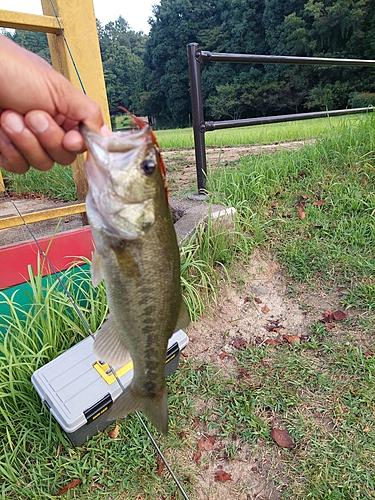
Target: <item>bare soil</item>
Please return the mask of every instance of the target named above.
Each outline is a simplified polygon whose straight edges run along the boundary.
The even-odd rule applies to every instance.
[[[200,319],[188,328],[189,343],[184,352],[185,356],[219,365],[224,370],[230,372],[233,368],[231,353],[239,339],[251,344],[262,344],[270,339],[283,341],[283,335],[295,335],[303,339],[309,336],[309,325],[329,309],[334,310],[339,307],[339,292],[324,296],[320,293],[307,295],[301,292],[297,298],[290,295],[290,284],[271,254],[257,251],[234,273],[233,281],[224,283],[219,291],[217,300]],[[230,460],[218,452],[226,442],[218,440],[212,450],[203,450],[201,458],[197,464],[193,459],[198,440],[208,438],[204,428],[200,423],[188,438],[191,444],[189,451],[171,452],[173,456],[168,457],[171,464],[179,462],[184,466],[190,464],[191,474],[197,482],[190,500],[278,500],[282,498],[283,492],[289,481],[283,469],[282,453],[275,447],[275,453],[266,452],[261,439],[254,445],[246,444],[240,449],[237,458]],[[190,150],[163,153],[169,173],[171,191],[191,189],[195,181],[194,153]],[[264,147],[216,148],[207,148],[209,168],[228,163],[246,155],[257,154],[260,149],[270,153],[281,148],[295,149],[301,146],[301,141]],[[20,200],[20,210],[28,211],[30,206],[41,208],[42,200]],[[231,480],[217,481],[214,476],[220,469],[231,475]],[[10,207],[4,202],[0,202],[0,217]],[[45,230],[50,235],[57,221],[50,221]],[[203,401],[195,401],[197,405],[204,405]],[[62,225],[69,224],[68,219]]]
[[[238,343],[243,341],[251,345],[268,343],[270,339],[286,343],[284,335],[296,335],[303,341],[309,339],[309,325],[323,317],[325,311],[339,309],[341,291],[335,291],[328,295],[318,292],[314,294],[300,290],[297,296],[291,293],[290,283],[271,254],[257,250],[254,254],[235,271],[233,281],[222,284],[216,303],[212,305],[202,317],[188,328],[189,343],[184,352],[185,356],[204,362],[208,361],[221,367],[222,372],[230,374],[235,368],[231,354],[238,347]],[[192,447],[188,454],[170,457],[171,463],[178,461],[182,464],[190,463],[191,473],[197,483],[191,500],[277,500],[283,498],[283,492],[291,480],[287,475],[282,458],[284,451],[275,445],[271,454],[260,438],[254,446],[243,442],[236,458],[229,460],[221,450],[228,444],[241,445],[234,441],[217,439],[212,450],[203,450],[198,464],[193,459],[199,440],[210,437],[201,422],[188,438]],[[220,469],[231,475],[231,480],[221,481],[215,480],[215,475]],[[206,412],[210,410],[202,400],[195,400],[197,407]],[[347,311],[349,317],[358,314],[358,311]],[[365,344],[368,339],[358,337],[358,342]]]
[[[176,193],[182,193],[196,189],[196,179],[195,156],[193,148],[188,150],[168,151],[163,152],[164,161],[167,169],[169,186],[172,196]],[[306,143],[310,143],[313,141],[292,141],[283,143],[277,143],[269,145],[254,145],[234,147],[206,147],[207,169],[213,169],[219,167],[224,167],[230,163],[246,156],[255,155],[261,152],[265,154],[271,154],[281,150],[294,150],[300,148]]]

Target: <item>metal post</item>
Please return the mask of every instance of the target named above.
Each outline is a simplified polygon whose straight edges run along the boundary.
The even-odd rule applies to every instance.
[[[201,74],[199,57],[198,53],[199,49],[199,45],[196,43],[191,43],[187,45],[189,69],[190,87],[192,110],[192,115],[194,138],[198,190],[198,194],[205,194],[207,190],[205,190],[207,170],[205,143],[205,124],[203,112],[203,108],[201,84]]]

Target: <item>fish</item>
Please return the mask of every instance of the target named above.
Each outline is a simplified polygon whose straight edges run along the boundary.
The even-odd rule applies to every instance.
[[[95,286],[104,278],[106,287],[109,315],[95,336],[94,351],[97,357],[111,366],[121,367],[131,359],[133,363],[133,378],[130,384],[114,402],[107,414],[107,420],[112,421],[122,417],[135,410],[140,410],[162,434],[168,434],[168,410],[165,368],[168,340],[175,332],[189,324],[189,314],[181,293],[180,278],[180,255],[167,195],[165,173],[159,149],[153,132],[146,123],[137,130],[114,132],[107,138],[80,123],[80,131],[84,138],[88,151],[85,167],[89,188],[86,199],[86,211],[93,236],[95,247],[91,268],[92,281]]]

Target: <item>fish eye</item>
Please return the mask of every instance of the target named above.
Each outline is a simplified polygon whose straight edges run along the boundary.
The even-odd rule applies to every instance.
[[[156,168],[156,164],[154,160],[148,159],[149,160],[144,160],[141,166],[144,173],[144,174],[148,175],[152,175],[154,172]]]

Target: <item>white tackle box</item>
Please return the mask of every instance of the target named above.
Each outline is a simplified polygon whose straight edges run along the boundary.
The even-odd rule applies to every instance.
[[[106,428],[111,422],[106,419],[106,413],[122,392],[121,387],[107,365],[97,360],[93,351],[94,339],[88,337],[71,348],[33,373],[31,380],[34,387],[50,412],[75,446],[80,446],[89,438]],[[188,336],[180,329],[169,340],[166,358],[166,376],[174,372],[178,367],[180,353],[186,346],[188,342]],[[116,373],[125,388],[130,384],[133,376],[133,363],[131,361],[122,367],[115,367]]]

